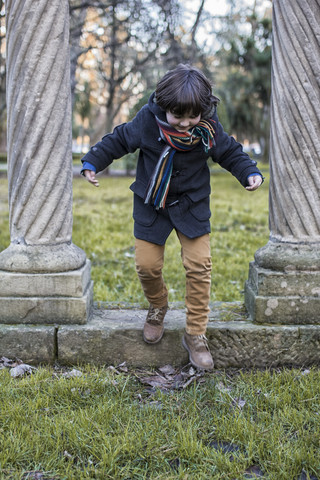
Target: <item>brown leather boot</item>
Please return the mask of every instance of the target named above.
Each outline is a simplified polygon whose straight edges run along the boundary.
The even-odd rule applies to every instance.
[[[165,315],[168,308],[168,304],[160,308],[155,308],[150,304],[146,320],[143,331],[143,338],[146,343],[150,344],[154,344],[158,343],[161,339],[163,335],[164,331],[164,326],[163,324]]]
[[[191,364],[195,367],[199,369],[206,370],[212,370],[214,366],[213,360],[208,346],[207,339],[204,335],[191,335],[185,332],[182,340],[182,344],[184,348],[188,351]]]

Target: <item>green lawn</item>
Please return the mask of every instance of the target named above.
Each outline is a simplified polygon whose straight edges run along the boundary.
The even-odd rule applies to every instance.
[[[167,374],[159,370],[153,371],[103,367],[81,366],[82,375],[68,378],[60,367],[43,367],[22,378],[12,378],[9,365],[0,357],[0,480],[80,480],[84,479],[115,480],[242,480],[252,478],[275,480],[315,480],[320,477],[320,424],[319,420],[320,374],[318,369],[281,369],[274,371],[215,371],[202,376],[186,369]],[[135,273],[132,228],[132,196],[129,187],[131,179],[102,177],[100,189],[94,188],[81,178],[74,179],[74,243],[82,247],[92,262],[92,277],[95,283],[94,295],[97,301],[145,303]],[[212,176],[212,239],[213,273],[212,299],[225,301],[242,300],[242,289],[254,252],[268,241],[267,181],[258,192],[248,193],[228,174],[222,172]],[[177,240],[173,234],[167,244],[165,275],[170,291],[170,301],[184,301],[184,277]],[[0,181],[0,250],[9,245],[7,182],[3,177]],[[166,377],[169,384],[166,388],[152,388],[149,376]]]
[[[144,479],[235,480],[258,478],[273,480],[293,480],[316,479],[320,474],[320,455],[319,451],[320,425],[319,419],[320,375],[318,370],[296,370],[236,372],[217,372],[205,375],[185,388],[169,388],[165,390],[144,385],[140,380],[151,373],[140,371],[119,374],[114,369],[83,367],[81,377],[68,378],[61,372],[45,367],[29,376],[19,379],[11,377],[8,369],[0,370],[0,479],[66,480],[81,479],[140,480]]]

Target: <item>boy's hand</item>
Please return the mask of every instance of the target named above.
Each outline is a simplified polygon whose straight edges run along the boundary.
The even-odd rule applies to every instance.
[[[94,171],[85,169],[87,170],[84,170],[84,175],[88,181],[92,184],[97,187],[99,187],[99,183],[97,179],[96,180],[96,175]]]
[[[259,175],[253,175],[248,178],[249,187],[248,185],[246,188],[247,190],[252,191],[253,191],[259,188],[263,181],[262,177]]]

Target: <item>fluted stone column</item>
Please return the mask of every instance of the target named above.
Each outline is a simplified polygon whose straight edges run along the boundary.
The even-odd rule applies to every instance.
[[[270,235],[269,243],[255,253],[255,261],[250,265],[249,278],[245,288],[246,305],[251,316],[256,322],[301,324],[320,323],[320,21],[320,5],[318,0],[273,0],[273,34],[271,128],[269,213]]]
[[[69,0],[6,0],[7,41],[7,100],[8,122],[8,171],[10,226],[11,245],[0,254],[0,323],[85,323],[89,314],[92,296],[92,283],[90,279],[90,263],[81,249],[72,243],[72,193],[71,110],[69,49]]]

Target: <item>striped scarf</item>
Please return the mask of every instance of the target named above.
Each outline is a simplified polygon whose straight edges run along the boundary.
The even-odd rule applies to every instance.
[[[214,120],[201,120],[197,125],[187,132],[179,132],[167,123],[162,121],[156,117],[156,120],[159,127],[161,137],[167,144],[162,152],[148,184],[144,200],[144,204],[152,205],[157,209],[164,208],[169,188],[173,165],[173,157],[176,151],[189,151],[194,148],[202,141],[205,152],[212,148],[215,144]]]

